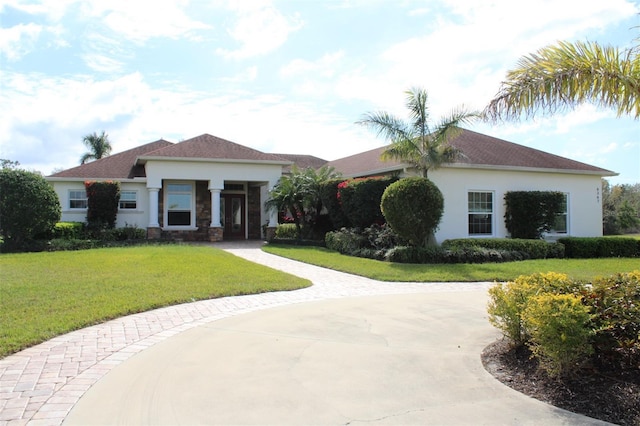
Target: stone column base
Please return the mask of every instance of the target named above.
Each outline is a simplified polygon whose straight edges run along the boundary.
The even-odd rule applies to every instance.
[[[277,227],[267,227],[266,230],[265,235],[266,233],[266,239],[267,241],[271,241],[275,238],[276,228]]]
[[[160,239],[162,231],[161,228],[157,227],[150,227],[148,228],[147,229],[147,239]]]
[[[223,241],[223,228],[221,227],[211,227],[209,228],[208,237],[210,242],[218,242]]]

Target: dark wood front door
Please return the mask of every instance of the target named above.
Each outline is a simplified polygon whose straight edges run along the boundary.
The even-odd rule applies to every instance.
[[[245,239],[245,196],[242,194],[221,194],[221,220],[223,227],[223,240],[241,239]]]

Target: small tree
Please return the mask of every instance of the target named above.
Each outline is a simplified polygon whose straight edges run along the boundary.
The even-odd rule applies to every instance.
[[[98,230],[106,228],[111,229],[115,227],[117,213],[120,194],[120,183],[108,181],[104,182],[86,181],[85,186],[87,197],[87,222],[89,229]]]
[[[26,242],[32,239],[38,234],[50,231],[60,219],[61,209],[57,194],[41,175],[28,171],[5,167],[0,170],[0,229],[6,245],[12,249],[19,249]]]
[[[506,193],[504,198],[506,206],[505,215],[505,224],[507,229],[510,233],[512,238],[535,239],[540,239],[543,233],[549,231],[554,223],[557,216],[562,211],[564,200],[564,194],[560,192],[544,191],[511,191]]]
[[[387,222],[396,233],[416,246],[426,246],[435,244],[434,234],[441,220],[444,209],[444,199],[438,187],[427,178],[417,177],[411,177],[402,179],[388,186],[382,197],[381,208]]]
[[[321,200],[323,205],[326,209],[332,224],[333,229],[336,230],[345,227],[350,227],[351,225],[348,218],[343,211],[338,194],[339,189],[338,185],[344,182],[344,178],[334,178],[328,180],[323,183],[320,189]]]

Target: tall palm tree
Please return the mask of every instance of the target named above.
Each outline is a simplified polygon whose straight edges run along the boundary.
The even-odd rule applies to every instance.
[[[427,177],[429,170],[438,168],[443,164],[454,162],[461,153],[448,142],[460,132],[460,125],[473,121],[479,115],[474,112],[468,112],[462,107],[456,108],[434,125],[430,121],[429,109],[427,105],[428,97],[426,90],[419,88],[412,88],[406,92],[406,105],[410,113],[410,121],[404,121],[384,111],[366,113],[358,123],[372,128],[392,143],[382,153],[383,158],[400,160],[413,166],[422,173],[423,177]]]
[[[569,109],[585,102],[591,102],[599,106],[616,109],[618,116],[629,115],[636,119],[640,118],[640,45],[622,50],[609,46],[602,46],[593,42],[560,42],[554,46],[548,46],[520,59],[515,68],[509,71],[497,94],[484,111],[486,118],[493,121],[501,119],[511,120],[520,118],[520,116],[531,117],[539,112],[550,114],[562,109]]]
[[[104,130],[99,136],[96,132],[83,136],[83,144],[90,150],[81,156],[81,164],[84,164],[90,160],[96,160],[107,156],[111,153],[112,147],[107,135]]]

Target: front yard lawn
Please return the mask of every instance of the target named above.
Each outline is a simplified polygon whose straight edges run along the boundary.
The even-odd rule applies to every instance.
[[[555,272],[564,273],[576,280],[590,280],[596,276],[606,276],[620,272],[636,271],[640,262],[638,258],[570,259],[554,259],[532,260],[502,263],[464,264],[400,264],[347,256],[321,247],[281,245],[270,244],[263,247],[266,252],[300,261],[382,281],[419,282],[457,282],[502,281],[512,280],[521,275],[528,275],[538,272]]]
[[[10,254],[0,254],[0,358],[58,335],[121,316],[170,305],[218,297],[297,289],[309,286],[309,281],[250,262],[215,248],[181,245],[162,245],[77,251]]]

